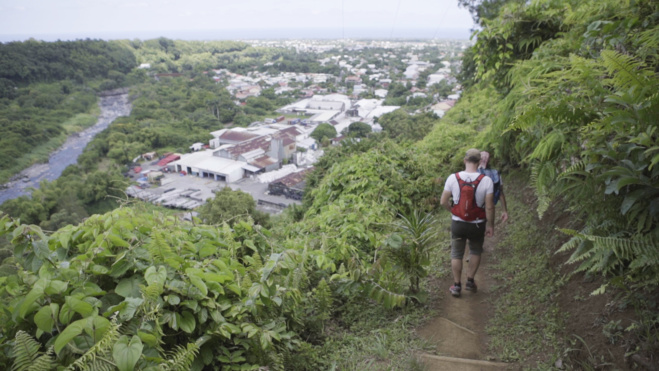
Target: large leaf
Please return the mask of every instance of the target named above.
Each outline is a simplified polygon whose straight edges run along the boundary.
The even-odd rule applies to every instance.
[[[35,314],[34,321],[39,329],[45,332],[51,332],[53,328],[55,322],[58,316],[59,309],[59,305],[55,303],[43,307]]]
[[[84,331],[94,339],[94,343],[100,340],[109,328],[111,324],[109,320],[101,316],[96,316],[90,317],[86,320],[88,320],[87,325],[84,330]]]
[[[116,293],[126,298],[129,297],[141,297],[140,285],[144,285],[144,281],[140,278],[142,277],[134,276],[133,277],[121,280],[116,287],[115,290]]]
[[[79,335],[80,335],[87,325],[88,319],[82,319],[72,323],[63,330],[56,339],[54,343],[54,348],[56,353],[59,354],[64,347],[74,338]]]
[[[58,280],[53,280],[45,287],[44,292],[49,295],[55,295],[62,294],[67,288],[69,283]]]
[[[20,306],[19,311],[21,318],[25,318],[26,316],[39,308],[38,304],[36,302],[44,295],[44,291],[48,284],[47,280],[43,279],[38,279],[40,280],[36,281],[29,293],[25,297],[23,301]]]
[[[176,314],[177,318],[177,322],[180,328],[184,331],[188,333],[192,333],[194,330],[196,326],[196,322],[194,317],[192,313],[186,311],[181,314],[180,316],[177,312]]]
[[[190,282],[196,287],[200,290],[203,295],[206,296],[208,295],[208,289],[206,285],[203,280],[199,277],[195,275],[189,275]]]
[[[120,310],[119,314],[120,320],[127,321],[133,318],[139,306],[145,301],[141,298],[126,298],[124,302],[126,305]]]
[[[94,307],[90,304],[78,298],[71,296],[67,296],[65,299],[66,305],[72,310],[78,313],[84,317],[90,316],[94,311]]]
[[[113,350],[113,356],[116,365],[119,371],[132,371],[141,356],[143,348],[143,344],[139,337],[135,335],[129,340],[128,336],[124,335],[115,343]]]
[[[146,280],[148,285],[160,285],[160,286],[164,285],[165,281],[167,277],[167,271],[165,267],[161,266],[156,269],[153,265],[146,270],[145,275]]]

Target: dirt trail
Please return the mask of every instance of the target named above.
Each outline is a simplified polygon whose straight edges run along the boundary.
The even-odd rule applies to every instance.
[[[425,353],[419,354],[419,359],[425,364],[427,371],[440,371],[445,370],[458,371],[515,369],[514,365],[495,361],[487,352],[487,336],[485,329],[491,310],[491,291],[490,287],[494,282],[489,268],[493,258],[495,247],[501,236],[496,236],[485,241],[483,260],[475,279],[478,286],[478,292],[474,293],[463,290],[459,298],[453,298],[447,290],[452,283],[452,277],[447,277],[440,282],[438,289],[442,291],[442,298],[437,305],[438,316],[431,320],[417,331],[420,336],[436,344],[436,351],[432,354]],[[466,282],[466,272],[467,262],[465,257],[462,282]]]

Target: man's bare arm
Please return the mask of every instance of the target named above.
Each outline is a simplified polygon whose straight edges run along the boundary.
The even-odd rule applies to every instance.
[[[502,205],[503,210],[501,216],[502,222],[506,222],[508,219],[508,210],[505,196],[503,192],[503,190],[500,195],[501,207]]]
[[[450,212],[451,211],[450,198],[452,196],[452,192],[450,191],[444,190],[441,196],[440,202],[441,206],[445,208],[446,210]]]
[[[495,214],[494,197],[493,193],[491,193],[486,195],[485,201],[486,211],[486,220],[487,218],[486,227],[486,236],[494,236],[494,220]]]

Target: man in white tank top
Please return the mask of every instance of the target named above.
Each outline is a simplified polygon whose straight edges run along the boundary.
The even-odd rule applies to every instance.
[[[484,236],[490,237],[494,235],[494,205],[493,182],[489,177],[483,176],[475,191],[476,206],[485,209],[485,218],[470,221],[466,221],[455,215],[452,215],[451,233],[452,237],[451,248],[451,261],[454,285],[449,288],[452,296],[459,297],[461,292],[462,261],[465,252],[466,242],[469,241],[470,259],[467,274],[466,290],[476,292],[477,288],[474,278],[479,266],[483,249]],[[477,169],[481,159],[480,151],[476,149],[469,149],[464,159],[465,169],[459,173],[460,179],[466,182],[474,182],[480,175]],[[460,186],[455,174],[451,174],[446,181],[440,204],[451,213],[452,207],[450,199],[457,204],[460,196]]]

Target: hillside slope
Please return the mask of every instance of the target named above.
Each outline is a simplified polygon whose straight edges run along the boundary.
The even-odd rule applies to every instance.
[[[659,270],[659,135],[656,118],[659,111],[659,9],[655,1],[482,1],[476,18],[481,26],[475,46],[465,52],[462,75],[465,90],[459,102],[417,147],[431,158],[458,168],[461,158],[455,155],[471,147],[481,148],[494,154],[494,166],[508,170],[520,168],[533,188],[534,207],[525,207],[524,223],[529,223],[537,216],[538,222],[548,233],[542,241],[554,240],[545,250],[558,272],[563,294],[556,296],[556,311],[568,311],[573,321],[564,323],[571,348],[581,350],[574,359],[590,367],[631,367],[633,359],[639,365],[656,363],[659,318],[655,312]],[[524,323],[526,317],[515,315],[503,306],[501,315],[509,318],[512,329]],[[463,143],[459,152],[450,152],[452,141]],[[546,277],[539,271],[526,279],[534,281]],[[530,313],[529,322],[538,321],[537,313]],[[609,353],[607,342],[615,345]],[[512,269],[511,277],[521,276]]]

